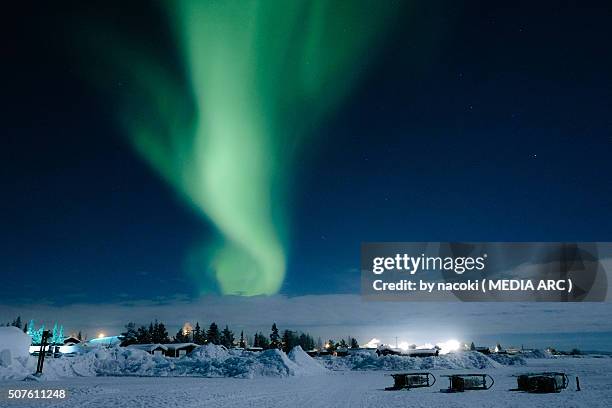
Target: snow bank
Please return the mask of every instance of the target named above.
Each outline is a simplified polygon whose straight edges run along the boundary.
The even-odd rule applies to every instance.
[[[80,376],[86,377],[93,376],[163,376],[169,366],[166,358],[159,356],[154,356],[142,350],[129,348],[115,347],[113,348],[98,348],[77,356],[54,359],[50,358],[45,359],[44,373],[46,378],[58,378]]]
[[[17,327],[0,327],[0,379],[19,379],[23,378],[29,374],[29,370],[27,366],[29,358],[29,347],[31,343],[31,338]]]
[[[522,352],[521,355],[522,357],[527,358],[541,359],[548,358],[553,358],[552,354],[545,350],[539,349],[533,349],[535,350],[526,351]]]
[[[295,363],[299,368],[300,374],[305,375],[314,375],[324,373],[328,371],[327,369],[323,367],[320,363],[308,355],[300,346],[296,346],[290,351],[288,355],[289,359]]]
[[[525,359],[519,355],[497,354],[492,354],[488,357],[502,365],[509,366],[522,366],[527,364]]]
[[[176,362],[176,371],[184,375],[196,375],[208,377],[232,377],[249,378],[265,376],[280,377],[318,374],[328,371],[303,351],[299,346],[290,351],[289,356],[279,350],[273,349],[260,352],[252,352],[241,350],[228,350],[224,347],[210,344],[200,347],[187,356],[180,359]]]
[[[17,327],[0,327],[0,365],[7,366],[13,362],[13,359],[19,358],[28,357],[29,353],[29,347],[31,344],[31,338],[25,333]]]
[[[202,377],[234,377],[243,378],[301,376],[325,373],[327,370],[305,353],[300,347],[296,347],[288,355],[281,351],[274,349],[261,352],[252,352],[241,350],[229,350],[225,347],[212,344],[196,348],[191,354],[177,359],[151,355],[145,351],[134,348],[115,347],[111,348],[98,348],[73,357],[47,358],[45,362],[43,379],[54,379],[70,377],[115,376],[142,376],[165,377],[195,376]],[[10,371],[0,369],[0,379],[24,379],[35,370],[35,358],[29,356],[29,360]]]
[[[471,351],[456,353],[451,353],[434,357],[412,357],[395,355],[379,356],[369,351],[359,351],[344,358],[324,357],[318,358],[326,368],[333,370],[388,370],[392,371],[399,370],[464,369],[476,369],[497,368],[502,365],[481,353]]]

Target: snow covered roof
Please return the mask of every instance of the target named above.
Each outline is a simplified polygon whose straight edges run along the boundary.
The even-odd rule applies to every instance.
[[[87,343],[90,345],[105,345],[103,346],[119,344],[121,340],[119,336],[106,336],[104,337],[99,337],[88,340]]]
[[[129,348],[137,349],[149,352],[159,349],[166,351],[168,350],[168,346],[161,344],[133,344],[126,347]]]
[[[414,349],[402,350],[402,354],[411,355],[422,355],[435,354],[439,351],[438,350],[434,348],[429,348],[425,349]]]
[[[163,344],[167,349],[168,350],[177,350],[192,347],[199,347],[199,345],[194,343],[170,343],[168,344]]]
[[[80,341],[78,338],[72,336],[64,338],[63,343],[64,344],[70,343],[75,344],[81,343],[81,339]]]

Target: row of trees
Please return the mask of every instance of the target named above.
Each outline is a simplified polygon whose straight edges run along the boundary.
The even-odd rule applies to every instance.
[[[121,333],[123,346],[132,344],[169,343],[178,343],[191,342],[202,345],[209,343],[220,345],[230,348],[236,346],[245,348],[249,345],[266,349],[278,348],[287,351],[298,345],[305,350],[324,347],[319,338],[316,343],[312,336],[307,333],[289,330],[284,330],[281,334],[275,322],[272,326],[270,334],[266,336],[261,332],[256,332],[253,336],[252,341],[248,340],[242,330],[238,339],[227,325],[221,331],[215,322],[211,323],[207,329],[202,328],[197,321],[195,327],[187,329],[182,328],[171,338],[164,323],[155,320],[146,325],[137,326],[133,321],[125,325],[125,331]],[[330,339],[325,345],[326,350],[334,351],[338,348],[359,348],[358,342],[353,338],[349,338],[347,342],[344,338],[338,342]],[[6,326],[15,326],[30,334],[34,334],[33,322],[30,322],[30,331],[27,324],[23,324],[22,320],[19,315],[11,322],[7,322]],[[80,341],[82,336],[80,331],[77,336]],[[63,338],[63,329],[61,334]]]
[[[24,325],[20,316],[17,316],[12,322],[8,322],[5,324],[0,325],[1,326],[11,327],[10,326],[16,327],[23,330],[25,332],[27,332],[27,325]]]
[[[209,343],[224,346],[228,348],[236,346],[246,348],[249,342],[242,330],[238,339],[227,325],[221,331],[215,322],[211,323],[207,329],[203,329],[197,321],[193,329],[181,328],[171,339],[164,324],[156,320],[147,326],[138,326],[132,321],[125,326],[125,331],[121,333],[123,346],[133,344],[168,343],[172,342],[177,343],[191,342],[202,345]],[[253,337],[252,347],[260,347],[264,349],[278,348],[287,351],[298,345],[305,350],[310,350],[317,346],[312,336],[306,333],[289,330],[280,333],[275,322],[271,328],[270,336],[266,336],[260,332],[256,332]],[[342,345],[346,342],[342,340]]]
[[[9,327],[16,327],[22,330],[23,332],[28,334],[36,340],[35,337],[39,335],[33,336],[34,329],[32,320],[27,324],[23,322],[20,316],[17,316],[12,322],[8,322],[4,325],[0,323],[0,327],[4,326]],[[63,325],[58,332],[57,323],[54,328],[52,333],[56,333],[52,336],[59,345],[60,339],[63,343],[64,336]],[[70,334],[80,340],[87,340],[86,334],[85,337],[79,330],[78,334]],[[44,330],[44,324],[40,327]],[[37,330],[42,333],[41,329]]]
[[[131,322],[125,325],[125,330],[121,335],[123,339],[121,345],[139,344],[162,343],[170,343],[170,339],[166,328],[164,324],[156,320],[148,325],[150,326],[144,326],[137,327],[135,323]]]
[[[256,332],[253,338],[253,347],[260,347],[264,349],[275,348],[281,349],[287,352],[294,347],[299,345],[305,350],[310,350],[316,348],[316,343],[312,336],[307,333],[300,332],[289,330],[284,330],[281,335],[275,322],[272,326],[269,338],[260,332]]]
[[[328,341],[325,345],[326,349],[332,352],[338,349],[346,349],[350,348],[355,349],[359,348],[359,345],[356,339],[352,337],[349,337],[348,340],[342,339],[338,342],[336,342],[332,339],[328,340]]]

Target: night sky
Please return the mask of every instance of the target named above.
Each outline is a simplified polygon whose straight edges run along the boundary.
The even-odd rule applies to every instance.
[[[308,137],[291,155],[291,170],[282,170],[287,193],[278,199],[285,210],[286,274],[279,293],[289,296],[359,293],[359,248],[362,241],[612,241],[612,192],[610,158],[612,150],[612,67],[610,6],[568,2],[433,2],[400,5],[370,48],[346,68],[346,78],[358,65],[360,73],[346,94],[307,131]],[[74,303],[110,303],[131,300],[197,299],[201,292],[192,275],[200,266],[193,256],[200,244],[218,235],[215,225],[195,208],[134,149],[116,118],[117,103],[133,90],[128,77],[109,69],[101,80],[92,81],[91,50],[82,45],[92,32],[119,33],[119,37],[100,35],[105,51],[96,56],[103,60],[125,44],[110,38],[127,38],[130,44],[141,44],[177,71],[179,61],[164,12],[145,3],[131,2],[129,6],[105,5],[85,7],[51,4],[7,12],[3,38],[1,171],[0,298],[5,305],[40,303],[67,305]]]

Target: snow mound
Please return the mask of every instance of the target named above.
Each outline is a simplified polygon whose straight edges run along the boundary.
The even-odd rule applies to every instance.
[[[229,350],[225,347],[221,345],[207,344],[208,345],[201,346],[193,350],[190,354],[193,358],[204,359],[225,359],[230,355]]]
[[[522,356],[518,355],[498,354],[490,354],[489,358],[505,366],[522,366],[527,364],[526,360]]]
[[[45,359],[44,374],[46,378],[50,379],[79,376],[85,377],[96,376],[163,376],[170,364],[164,357],[154,356],[142,350],[118,347],[112,348],[98,348],[77,356],[54,359],[50,358]]]
[[[206,345],[195,350],[189,355],[177,360],[175,372],[181,375],[195,375],[207,377],[236,377],[243,378],[266,377],[279,377],[309,375],[328,371],[309,356],[299,347],[294,348],[288,356],[282,351],[275,349],[258,352],[252,352],[241,350],[227,350],[224,346]]]
[[[0,327],[0,365],[5,366],[5,367],[13,363],[13,359],[19,358],[28,357],[29,353],[29,347],[31,344],[31,338],[25,333],[17,327]]]
[[[481,353],[471,351],[456,353],[451,353],[434,357],[414,357],[395,355],[378,356],[370,351],[360,351],[344,358],[322,357],[320,359],[325,367],[332,370],[423,370],[448,369],[477,369],[498,368],[502,365]]]
[[[535,350],[526,351],[522,352],[521,355],[522,357],[527,358],[542,359],[553,358],[552,354],[545,350],[539,349],[533,349]]]
[[[199,347],[189,354],[180,358],[168,358],[161,356],[154,356],[140,349],[119,347],[107,348],[98,348],[73,357],[49,358],[45,359],[44,374],[41,379],[56,379],[72,377],[117,376],[164,377],[235,377],[240,378],[306,376],[326,373],[326,369],[308,355],[299,347],[294,348],[288,355],[280,350],[274,349],[258,352],[230,349],[212,344]],[[0,379],[25,379],[35,370],[36,358],[29,357],[24,362],[9,371],[0,367]]]
[[[31,338],[17,327],[0,327],[0,379],[21,379],[30,374],[29,369],[27,366],[29,358],[29,347],[31,343]]]
[[[300,369],[301,375],[312,375],[319,374],[329,371],[320,364],[320,363],[308,355],[300,346],[296,346],[290,351],[288,355],[289,359],[297,365]]]

